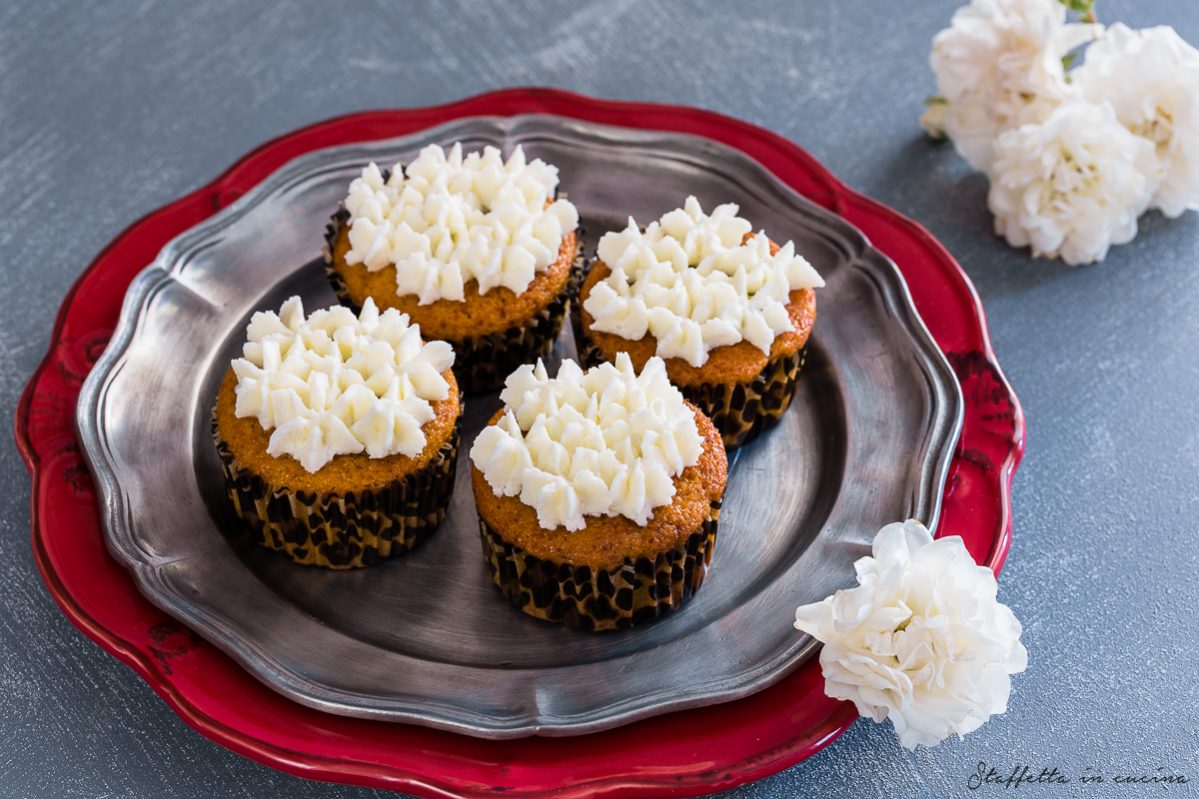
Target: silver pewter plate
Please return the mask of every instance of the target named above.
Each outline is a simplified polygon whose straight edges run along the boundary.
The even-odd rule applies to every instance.
[[[677,709],[736,699],[777,681],[812,654],[815,643],[792,628],[793,608],[853,583],[853,565],[883,523],[914,517],[934,526],[948,466],[960,430],[963,404],[956,378],[919,318],[897,268],[847,222],[805,200],[749,157],[713,141],[681,134],[628,130],[543,115],[461,120],[411,136],[314,152],[283,167],[228,208],[171,241],[130,287],[112,342],[82,388],[77,413],[79,439],[96,478],[109,551],[132,571],[139,588],[153,603],[208,638],[265,683],[298,702],[329,712],[424,725],[487,738],[588,733]],[[416,552],[369,569],[338,573],[295,565],[268,550],[235,545],[209,420],[220,378],[239,349],[250,315],[298,293],[309,310],[335,302],[319,258],[325,224],[363,164],[407,162],[424,144],[517,146],[560,167],[562,189],[581,211],[588,253],[604,231],[623,227],[630,214],[643,224],[695,194],[706,208],[735,201],[745,216],[779,242],[791,239],[828,281],[818,293],[818,317],[796,399],[780,424],[734,455],[710,576],[689,606],[657,623],[618,633],[587,634],[526,617],[497,594],[484,567],[468,471],[470,442],[499,404],[495,395],[468,398],[454,503],[440,530]],[[567,329],[555,349],[555,361],[575,352]]]

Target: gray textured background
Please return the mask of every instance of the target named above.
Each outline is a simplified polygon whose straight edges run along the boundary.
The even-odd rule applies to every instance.
[[[949,20],[956,2],[744,2],[706,5],[667,3],[352,4],[335,12],[324,3],[44,3],[0,8],[0,238],[6,298],[0,320],[0,410],[11,420],[19,391],[44,352],[55,309],[72,280],[104,244],[137,217],[199,186],[263,140],[332,115],[369,108],[431,104],[507,85],[548,84],[606,97],[675,102],[712,108],[773,129],[800,143],[850,184],[926,224],[965,266],[986,303],[997,352],[1027,411],[1030,445],[1014,486],[1015,544],[1001,580],[1001,596],[1023,620],[1031,667],[1016,679],[1010,711],[966,739],[909,754],[897,747],[891,729],[862,721],[817,757],[730,797],[960,795],[980,759],[1004,768],[1021,763],[1056,766],[1068,774],[1171,771],[1192,777],[1188,787],[1022,787],[1034,794],[1183,795],[1199,784],[1199,676],[1195,670],[1196,520],[1199,515],[1199,357],[1199,282],[1196,270],[1199,218],[1147,216],[1135,243],[1115,249],[1102,266],[1074,270],[1029,259],[992,236],[984,183],[951,150],[925,144],[914,120],[933,84],[926,62],[930,37]],[[0,791],[3,797],[364,797],[388,794],[293,779],[229,753],[186,728],[133,673],[90,643],[58,612],[35,572],[28,545],[28,481],[13,446],[0,446],[0,476],[12,489],[0,499]],[[1199,43],[1199,5],[1190,0],[1099,0],[1101,20],[1174,25],[1186,39]]]

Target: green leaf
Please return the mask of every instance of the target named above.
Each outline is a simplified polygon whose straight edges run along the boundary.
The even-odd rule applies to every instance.
[[[1094,19],[1094,0],[1059,0],[1063,5],[1085,18]]]
[[[1075,51],[1071,52],[1062,57],[1063,70],[1068,72],[1073,66],[1080,51]],[[1066,79],[1069,79],[1068,74]]]

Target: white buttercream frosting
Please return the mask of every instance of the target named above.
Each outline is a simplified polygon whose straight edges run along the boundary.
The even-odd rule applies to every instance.
[[[656,340],[658,356],[682,358],[696,368],[705,363],[712,349],[746,340],[768,355],[775,337],[793,327],[786,307],[791,290],[822,287],[823,279],[789,240],[772,256],[769,240],[764,231],[741,243],[753,226],[738,215],[737,204],[721,204],[709,215],[704,213],[696,197],[688,197],[683,208],[673,210],[641,230],[632,218],[624,231],[606,233],[600,240],[597,253],[612,273],[593,286],[583,306],[594,320],[590,328],[636,341],[651,333]]]
[[[422,306],[442,299],[464,301],[464,286],[474,279],[481,295],[500,285],[520,295],[537,276],[556,260],[564,236],[578,227],[578,211],[565,198],[551,202],[558,183],[558,169],[539,159],[527,161],[521,147],[517,147],[505,163],[499,150],[491,146],[465,156],[457,143],[447,152],[437,145],[428,145],[404,170],[397,164],[386,181],[373,162],[351,184],[344,204],[350,216],[348,264],[363,264],[372,272],[395,264],[398,295],[417,295]]]
[[[673,478],[698,461],[704,445],[692,411],[684,402],[683,396],[668,380],[663,360],[652,356],[638,376],[627,354],[619,353],[615,364],[606,363],[584,372],[574,361],[564,360],[555,379],[549,377],[543,364],[521,366],[508,377],[501,398],[505,405],[504,416],[481,432],[471,449],[471,458],[497,496],[519,496],[521,502],[536,510],[539,524],[547,530],[561,526],[574,532],[585,527],[585,516],[624,516],[643,526],[652,516],[654,509],[670,502],[675,492]]]
[[[306,318],[300,297],[289,298],[278,312],[255,312],[248,326],[243,356],[231,362],[237,378],[236,416],[253,417],[271,434],[267,453],[276,457],[290,455],[309,472],[316,472],[337,455],[366,452],[372,459],[397,454],[417,456],[427,444],[422,426],[435,417],[432,402],[447,399],[451,388],[442,373],[453,365],[454,354],[449,344],[441,341],[422,342],[418,325],[410,324],[408,316],[391,308],[381,313],[368,297],[359,315],[341,306],[316,311]]]

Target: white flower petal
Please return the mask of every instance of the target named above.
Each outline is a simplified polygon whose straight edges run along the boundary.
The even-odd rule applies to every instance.
[[[921,523],[912,520],[883,527],[873,541],[872,554],[855,563],[859,584],[815,603],[797,607],[795,626],[824,643],[820,658],[828,696],[853,701],[860,714],[880,722],[890,717],[902,746],[932,746],[952,734],[964,735],[976,729],[992,715],[1005,712],[1011,685],[1010,675],[1025,670],[1028,654],[1019,640],[1020,626],[1009,608],[996,601],[994,573],[976,565],[959,536],[934,540]]]
[[[955,11],[950,27],[934,36],[930,62],[937,79],[939,97],[944,100],[936,122],[967,161],[982,172],[991,170],[995,137],[1006,130],[1029,123],[1042,121],[1056,105],[1078,93],[1066,80],[1061,60],[1068,51],[1099,34],[1101,25],[1066,24],[1066,8],[1057,0],[975,0]]]
[[[1111,103],[1120,122],[1132,132],[1152,142],[1157,156],[1150,179],[1156,185],[1149,207],[1160,208],[1165,215],[1175,217],[1189,209],[1199,209],[1199,52],[1180,38],[1173,28],[1162,26],[1135,31],[1122,24],[1115,24],[1087,50],[1085,62],[1071,74],[1083,95],[1096,103]],[[1122,238],[1131,237],[1127,230]]]
[[[1113,107],[1079,100],[1060,105],[1041,123],[1026,125],[1003,133],[996,141],[992,183],[988,198],[997,231],[1014,246],[1031,245],[1033,256],[1060,257],[1069,265],[1101,261],[1112,244],[1125,242],[1135,234],[1137,217],[1146,209],[1153,194],[1157,160],[1152,143],[1129,132],[1116,117]]]

